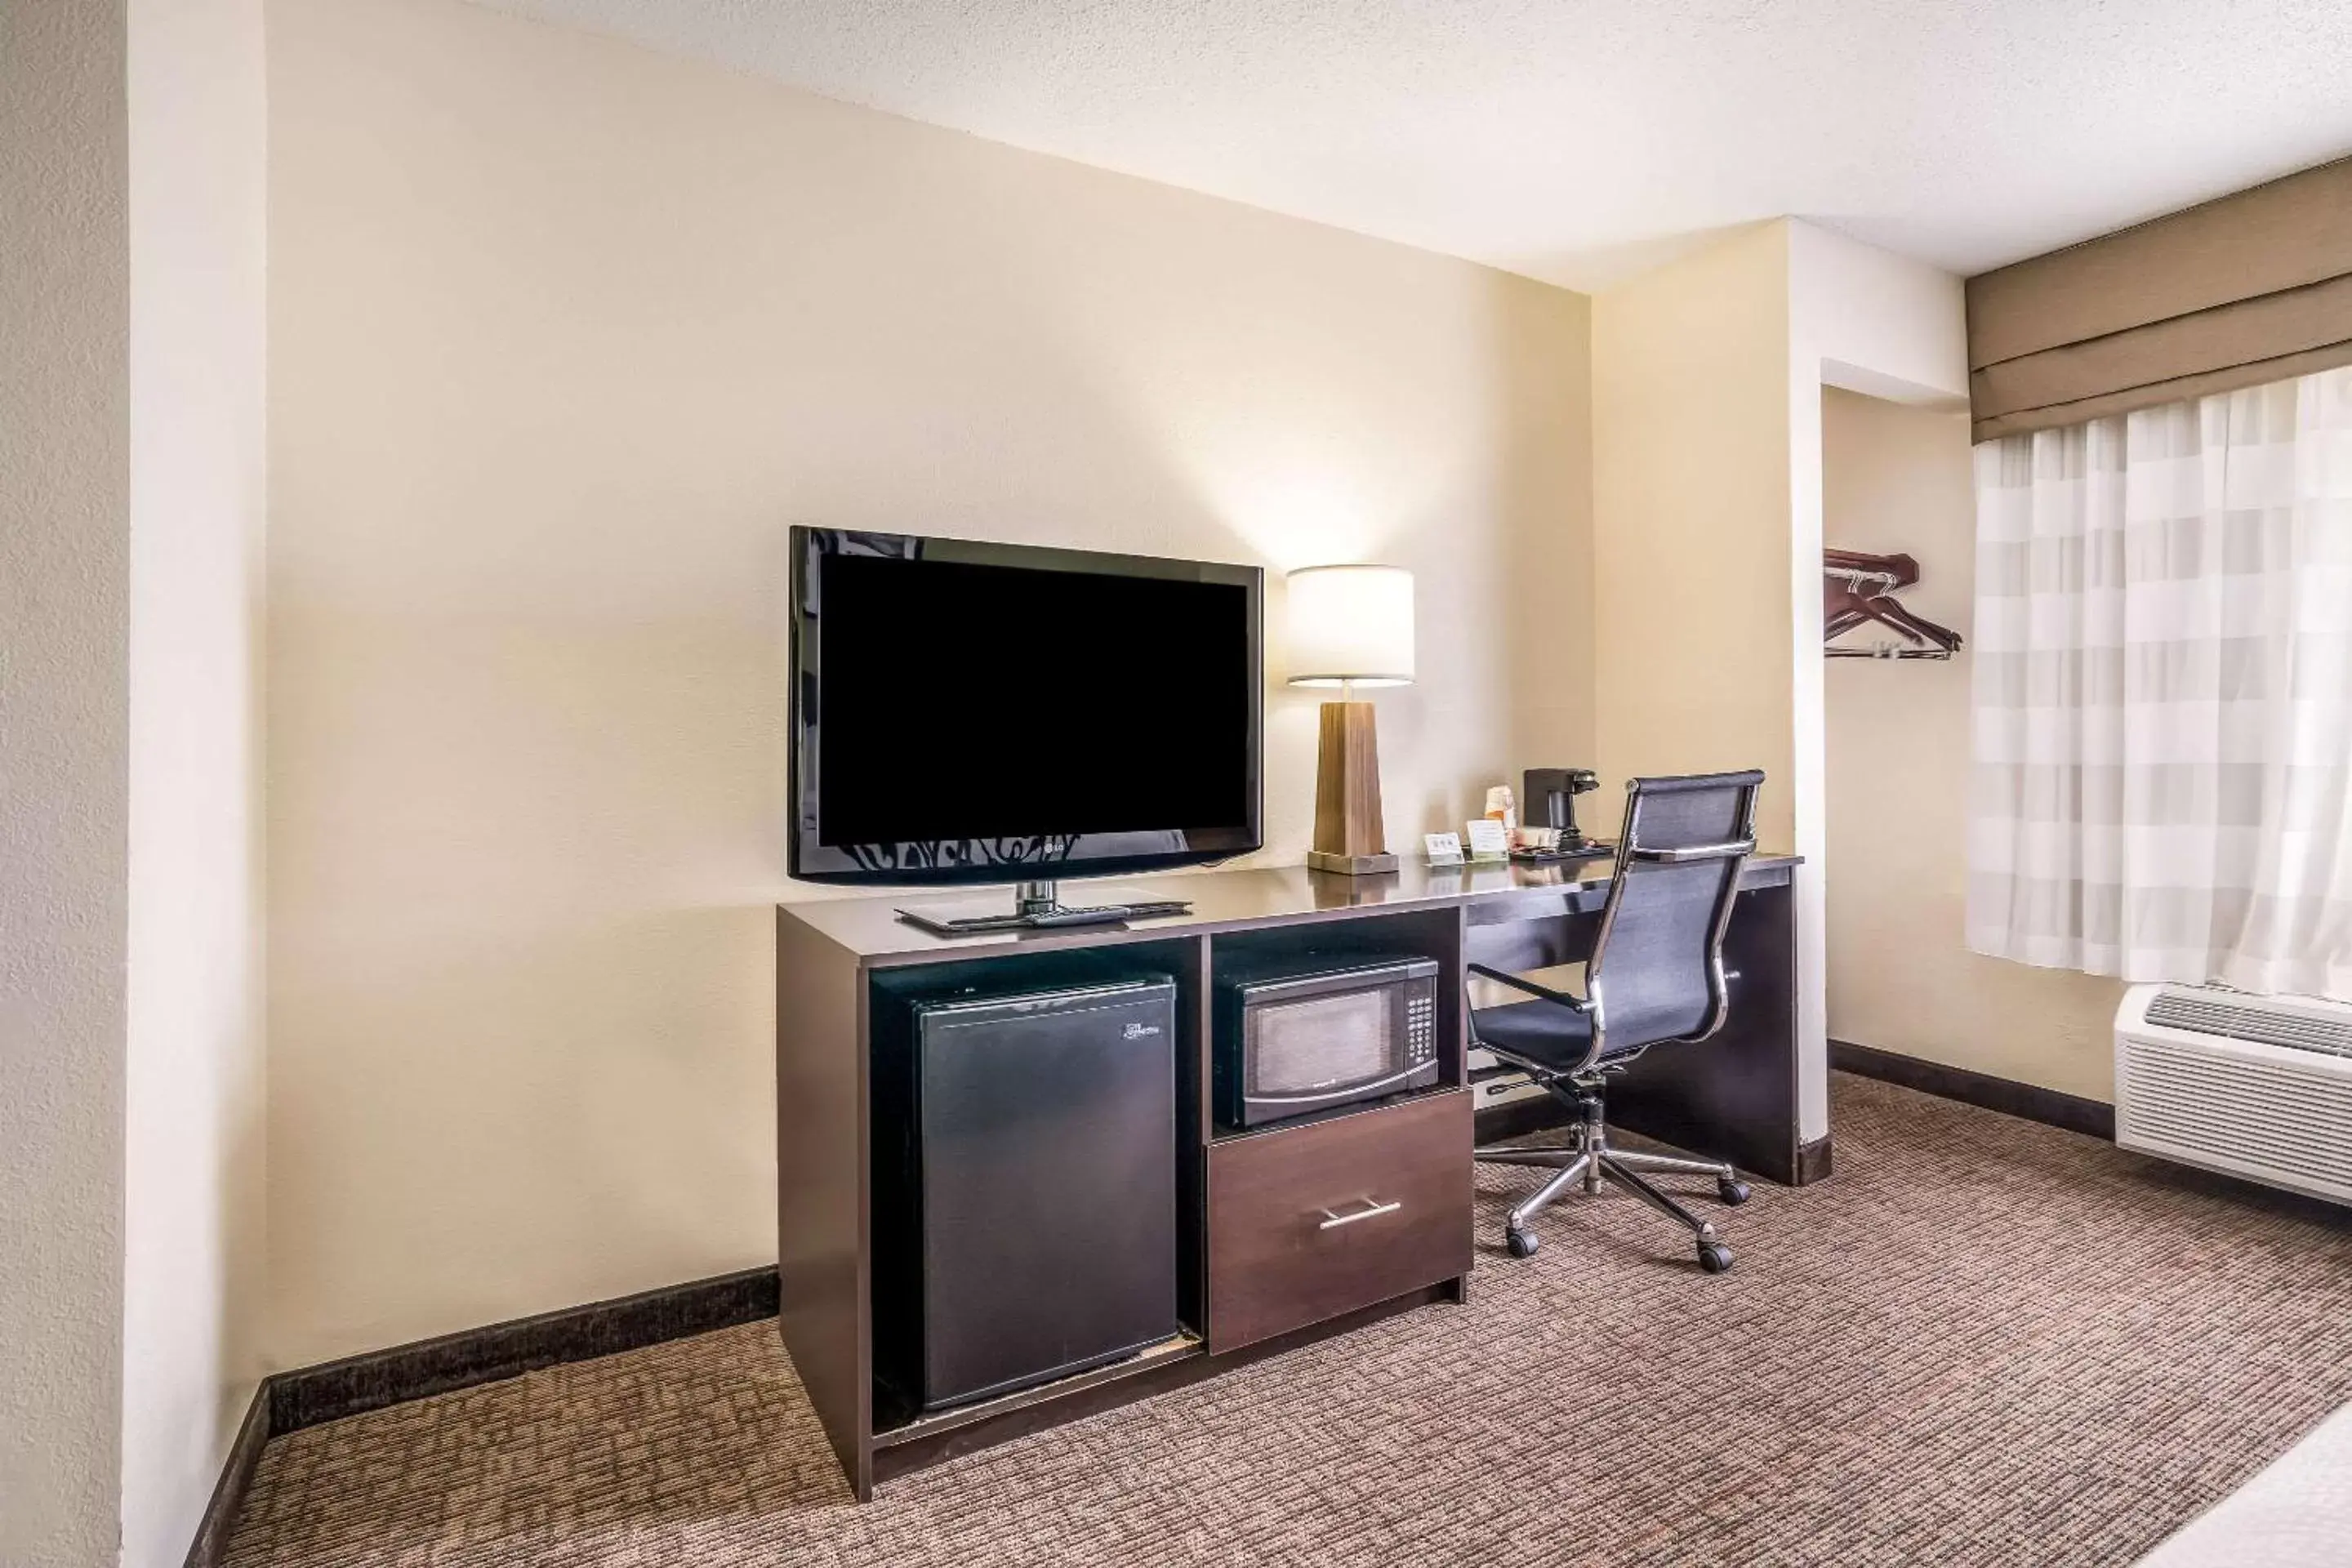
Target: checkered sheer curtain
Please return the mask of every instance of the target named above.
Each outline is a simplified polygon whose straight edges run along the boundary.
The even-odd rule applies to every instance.
[[[1979,444],[1968,943],[1979,953],[2142,981],[2219,982],[2246,989],[2352,997],[2352,368]]]

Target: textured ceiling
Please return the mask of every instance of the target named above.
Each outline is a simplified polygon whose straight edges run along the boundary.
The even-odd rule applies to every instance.
[[[2352,152],[2352,0],[486,0],[500,10],[586,27],[747,70],[827,96],[1590,289],[1731,225],[1791,213],[1967,275]]]

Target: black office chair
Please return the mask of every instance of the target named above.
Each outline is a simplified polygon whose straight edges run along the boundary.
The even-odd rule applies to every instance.
[[[1576,1113],[1575,1142],[1564,1147],[1486,1146],[1475,1151],[1480,1162],[1555,1169],[1557,1173],[1508,1214],[1507,1240],[1514,1257],[1530,1257],[1538,1246],[1527,1223],[1580,1179],[1595,1194],[1609,1176],[1696,1234],[1699,1263],[1711,1274],[1728,1269],[1734,1258],[1712,1227],[1645,1179],[1640,1172],[1713,1175],[1722,1203],[1746,1202],[1749,1191],[1729,1164],[1613,1150],[1605,1135],[1602,1082],[1654,1044],[1704,1040],[1720,1028],[1729,1009],[1721,946],[1746,860],[1753,851],[1755,798],[1765,775],[1753,772],[1631,780],[1617,861],[1580,998],[1474,963],[1470,972],[1527,994],[1532,1000],[1470,1010],[1474,1042],[1522,1069]]]

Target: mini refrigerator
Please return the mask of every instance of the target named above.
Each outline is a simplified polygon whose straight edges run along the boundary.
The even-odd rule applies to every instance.
[[[877,1022],[874,1090],[912,1114],[875,1121],[908,1129],[900,1147],[876,1151],[874,1301],[877,1372],[907,1405],[926,1412],[979,1400],[1120,1359],[1178,1332],[1175,984],[1164,975],[1013,994],[901,995]]]

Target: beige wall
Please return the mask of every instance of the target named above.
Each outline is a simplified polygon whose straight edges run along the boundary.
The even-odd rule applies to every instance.
[[[123,1562],[159,1568],[182,1561],[257,1375],[262,1245],[258,671],[258,586],[263,516],[264,186],[266,183],[261,0],[131,0],[129,7],[131,335],[129,906],[121,1428]]]
[[[1829,1029],[1834,1037],[2097,1099],[2112,1098],[2111,1021],[2122,987],[2113,980],[2022,965],[1970,954],[1963,945],[1969,667],[1966,651],[1952,661],[1829,660],[1826,672],[1829,867],[1827,899]],[[1969,630],[1974,553],[1974,516],[1967,412],[1916,407],[1828,388],[1822,395],[1825,540],[1837,547],[1915,555],[1923,581],[1902,596],[1924,615],[1965,634]]]
[[[129,530],[124,18],[121,4],[21,1],[0,6],[0,1561],[14,1568],[83,1568],[114,1560],[118,1531],[128,707],[125,644]]]
[[[782,878],[783,531],[794,521],[1263,562],[1391,561],[1419,574],[1421,682],[1379,697],[1391,841],[1456,822],[1518,766],[1591,756],[1585,301],[1483,268],[1005,148],[444,0],[291,0],[270,10],[270,1249],[275,1360],[289,1363],[772,1259],[771,901],[802,894]],[[1267,858],[1297,860],[1310,831],[1314,700],[1276,689],[1267,716]]]

